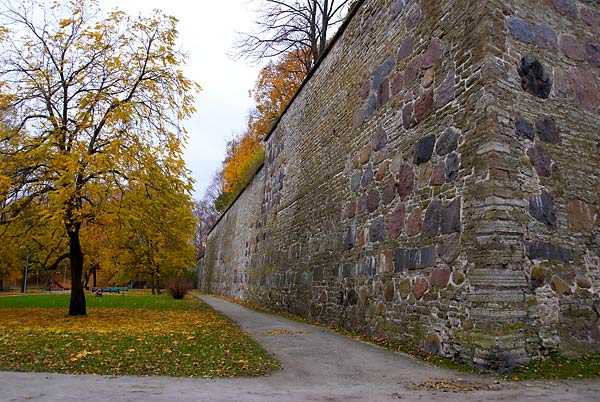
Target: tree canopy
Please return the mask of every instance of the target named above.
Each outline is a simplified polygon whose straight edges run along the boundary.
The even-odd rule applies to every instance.
[[[115,201],[112,196],[128,191],[137,191],[157,178],[174,184],[173,189],[188,198],[191,181],[181,157],[186,135],[182,122],[194,112],[193,97],[199,86],[184,76],[180,68],[186,58],[177,46],[176,18],[157,12],[149,17],[131,17],[121,11],[101,12],[95,0],[63,0],[51,4],[27,2],[15,6],[7,2],[0,4],[0,17],[3,27],[0,45],[0,115],[2,119],[0,134],[0,221],[3,226],[15,223],[27,215],[33,225],[53,224],[62,227],[70,263],[72,287],[69,315],[82,315],[86,313],[82,281],[84,258],[81,241],[82,228],[97,221]]]

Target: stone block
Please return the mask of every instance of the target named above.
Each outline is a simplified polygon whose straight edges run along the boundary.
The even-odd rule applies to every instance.
[[[415,146],[415,150],[413,159],[413,163],[418,165],[426,162],[430,160],[432,156],[434,147],[436,140],[435,135],[430,135],[425,137],[418,140]]]
[[[547,25],[542,24],[540,25],[536,25],[533,29],[534,38],[535,44],[541,48],[545,49],[554,50],[558,49],[558,38],[556,33],[551,27]]]
[[[440,85],[436,89],[434,95],[434,109],[439,109],[443,107],[447,104],[454,99],[455,95],[455,72],[452,68]]]
[[[380,201],[380,195],[378,190],[377,189],[373,189],[368,192],[367,199],[367,209],[369,212],[373,212],[378,209]]]
[[[449,283],[451,272],[451,270],[447,268],[434,268],[430,276],[430,284],[440,289],[445,289]]]
[[[548,98],[552,88],[552,81],[544,69],[541,63],[532,56],[526,56],[521,61],[521,63],[518,69],[518,73],[521,79],[521,86],[523,90],[537,97],[544,99]]]
[[[390,281],[391,282],[387,282],[384,288],[384,301],[389,302],[393,301],[395,292],[394,285],[394,283]]]
[[[460,162],[459,158],[456,154],[452,153],[446,158],[445,165],[445,180],[448,182],[452,181],[458,177],[460,166]]]
[[[575,0],[552,0],[555,7],[558,12],[567,17],[574,20],[578,17],[578,13],[577,4]]]
[[[567,261],[573,261],[574,257],[574,252],[570,250],[551,244],[540,241],[526,241],[526,249],[527,255],[530,259],[541,260],[553,260],[569,262]]]
[[[398,237],[402,232],[404,227],[406,216],[406,210],[404,206],[405,205],[401,205],[393,211],[390,216],[388,227],[388,237],[393,239]]]
[[[414,117],[417,122],[422,122],[432,113],[433,109],[433,90],[429,89],[416,100],[414,104]]]
[[[437,252],[441,259],[447,263],[451,263],[457,258],[460,253],[460,233],[453,233],[445,238],[437,247]]]
[[[433,266],[436,256],[436,246],[429,246],[424,248],[410,249],[405,249],[403,248],[397,249],[394,255],[395,272],[403,272],[407,270],[420,269]]]
[[[397,186],[395,182],[388,182],[383,186],[382,195],[382,201],[384,205],[388,205],[395,199],[397,191]]]
[[[415,278],[412,293],[414,295],[415,299],[420,300],[426,292],[428,288],[428,282],[426,278],[420,276]]]
[[[571,85],[577,105],[588,110],[596,110],[600,105],[600,88],[593,73],[589,69],[573,67],[569,69],[569,75],[571,78]]]
[[[538,221],[550,226],[556,226],[556,216],[552,196],[548,192],[544,192],[539,195],[533,195],[529,197],[529,213]]]
[[[445,177],[445,165],[444,160],[434,166],[429,184],[433,186],[439,186],[444,184],[446,180]]]
[[[443,50],[443,42],[438,38],[432,38],[426,50],[423,54],[420,59],[420,67],[423,69],[428,69],[439,64],[440,63]]]
[[[536,144],[528,149],[527,154],[531,161],[538,175],[544,177],[550,177],[552,173],[552,159],[549,153],[546,148],[541,145]]]
[[[534,128],[533,124],[519,116],[516,120],[515,126],[515,130],[514,132],[516,136],[520,137],[524,137],[532,141],[534,140],[535,136]]]
[[[405,198],[413,192],[414,186],[414,172],[412,166],[405,162],[400,168],[398,174],[398,193],[401,198]]]
[[[379,127],[377,127],[377,128],[374,135],[373,135],[371,143],[373,152],[374,151],[378,151],[384,148],[387,143],[388,139],[387,134],[383,128]]]
[[[517,40],[526,43],[534,43],[534,35],[533,31],[531,27],[527,22],[522,19],[518,17],[514,17],[506,20],[506,25],[512,37]]]
[[[440,230],[442,234],[448,234],[452,233],[459,232],[461,227],[461,198],[457,197],[451,202],[447,205],[443,207],[441,211],[440,222]]]
[[[569,221],[569,225],[576,230],[586,230],[590,231],[593,230],[597,217],[597,208],[593,204],[589,204],[583,201],[575,199],[576,200],[568,200],[567,206]]]
[[[430,237],[439,234],[440,228],[440,223],[442,215],[442,202],[438,199],[434,199],[430,204],[426,210],[423,225],[422,235],[425,237]]]
[[[384,240],[384,236],[385,232],[384,227],[384,216],[379,216],[372,221],[369,227],[369,242],[380,242]]]
[[[415,40],[414,36],[412,35],[407,35],[402,41],[400,46],[398,50],[397,57],[398,62],[402,61],[403,60],[412,54],[414,50]]]
[[[585,42],[574,35],[565,34],[560,36],[560,48],[563,54],[569,58],[578,61],[586,61],[588,56],[586,51]]]
[[[372,151],[372,147],[370,143],[362,148],[359,154],[359,164],[363,164],[367,163],[370,159]]]
[[[356,225],[352,224],[353,225],[350,225],[347,231],[344,242],[344,245],[346,249],[350,249],[354,247],[356,244],[356,237],[357,233],[356,229]]]
[[[422,212],[419,207],[415,207],[408,216],[406,228],[407,236],[411,237],[419,235],[423,229],[423,223]]]
[[[362,187],[366,187],[373,182],[374,178],[373,168],[371,163],[369,163],[366,168],[362,176],[361,181],[361,185]]]
[[[401,299],[403,300],[407,298],[411,292],[411,282],[409,278],[405,278],[400,281],[398,288],[399,294]]]
[[[377,181],[381,181],[388,175],[389,171],[390,162],[387,160],[383,161],[379,165],[375,174],[375,180]]]
[[[586,51],[588,55],[589,62],[592,66],[596,67],[600,67],[600,43],[588,43],[586,46]]]
[[[447,128],[440,136],[437,140],[435,147],[436,154],[440,156],[444,156],[454,151],[458,148],[459,136],[459,132],[452,128]]]

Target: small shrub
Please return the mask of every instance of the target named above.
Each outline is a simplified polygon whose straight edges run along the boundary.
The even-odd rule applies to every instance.
[[[175,299],[183,299],[186,294],[190,291],[192,287],[190,282],[182,278],[173,278],[166,283],[166,288],[170,295]]]

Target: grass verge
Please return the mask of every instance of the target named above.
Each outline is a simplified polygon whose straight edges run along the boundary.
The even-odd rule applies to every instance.
[[[262,375],[279,368],[279,364],[253,340],[227,319],[202,302],[190,296],[183,300],[175,300],[167,296],[140,296],[136,295],[88,297],[88,315],[84,317],[67,317],[69,295],[44,295],[37,296],[8,297],[0,299],[0,370],[109,375],[155,375],[197,377],[225,377]]]

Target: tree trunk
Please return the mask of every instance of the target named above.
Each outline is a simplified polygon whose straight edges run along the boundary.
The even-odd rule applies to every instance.
[[[83,256],[80,243],[79,234],[79,225],[75,223],[74,227],[68,228],[69,241],[70,261],[71,283],[71,292],[69,312],[69,316],[86,315],[86,301],[84,291],[82,284],[83,262]]]

